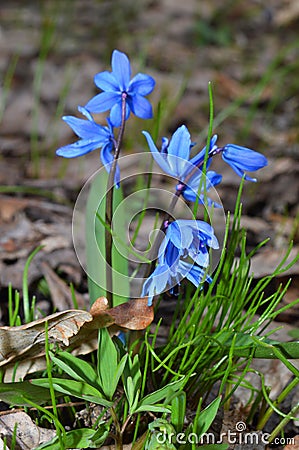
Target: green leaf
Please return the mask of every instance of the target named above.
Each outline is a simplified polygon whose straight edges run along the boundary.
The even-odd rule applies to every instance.
[[[51,355],[52,361],[66,373],[71,377],[78,381],[85,381],[92,385],[96,387],[98,379],[97,373],[96,372],[89,363],[79,358],[78,358],[67,352],[59,352],[58,356]]]
[[[104,394],[107,398],[111,399],[115,391],[115,387],[112,386],[112,382],[118,369],[118,353],[114,344],[111,338],[107,329],[105,328],[99,330],[98,341],[98,347],[97,368],[99,379],[99,384]]]
[[[167,413],[171,413],[171,412],[170,408],[168,408],[162,405],[156,405],[144,404],[136,409],[135,412],[135,413],[140,412],[156,412]]]
[[[84,399],[84,400],[96,403],[106,407],[112,406],[112,402],[107,401],[103,396],[100,391],[85,382],[57,378],[53,378],[52,382],[54,390],[65,394]],[[31,380],[31,383],[36,386],[49,387],[49,382],[47,378],[41,379]]]
[[[286,358],[293,359],[299,359],[299,341],[289,342],[281,342],[259,336],[254,336],[244,333],[237,333],[237,337],[235,338],[236,333],[230,332],[225,332],[217,337],[217,340],[221,345],[225,349],[229,352],[233,339],[235,339],[234,342],[234,355],[240,357],[245,357],[252,356],[256,358],[271,359],[277,359],[277,354],[275,350],[280,351]]]
[[[86,246],[87,272],[90,276],[88,278],[88,286],[91,305],[98,297],[106,295],[106,281],[105,240],[105,229],[104,225],[97,217],[97,215],[104,219],[105,217],[105,201],[108,176],[105,170],[101,169],[92,181],[86,207]],[[116,306],[128,299],[130,290],[128,272],[128,261],[126,248],[121,248],[121,255],[113,244],[112,253],[112,263],[114,271],[113,276],[113,285],[117,287],[118,292],[121,292],[121,295],[114,294],[113,299],[113,305]],[[116,223],[114,225],[115,232],[122,236],[126,227],[126,215],[124,210],[123,214],[118,214]],[[113,211],[122,202],[123,196],[121,188],[114,190]]]
[[[166,398],[171,396],[179,390],[180,390],[185,380],[184,378],[180,379],[180,380],[170,383],[162,388],[150,394],[145,397],[139,402],[138,407],[135,412],[141,411],[143,410],[144,412],[143,406],[149,407],[149,405],[153,405],[157,403]]]
[[[47,389],[44,387],[37,386],[33,386],[29,381],[22,381],[24,382],[4,383],[0,383],[0,399],[5,402],[9,404],[20,406],[33,406],[29,402],[28,404],[27,399],[37,404],[41,404],[47,402],[51,398],[49,389]]]
[[[200,412],[197,422],[195,425],[196,433],[199,437],[200,436],[208,430],[215,418],[221,401],[221,397],[218,397],[207,406],[204,410]]]
[[[186,392],[182,391],[172,399],[171,406],[171,418],[170,420],[176,431],[178,433],[182,431],[184,424],[185,417],[186,411]]]
[[[65,448],[79,449],[92,448],[97,448],[100,442],[92,440],[95,434],[95,430],[86,428],[81,428],[83,429],[78,429],[70,431],[65,434],[65,438],[64,442]],[[61,450],[60,442],[57,436],[51,440],[37,447],[35,450]],[[104,437],[106,439],[108,433],[107,431]]]
[[[139,399],[139,395],[141,383],[141,375],[139,357],[137,353],[134,357],[133,362],[130,356],[128,357],[126,366],[125,366],[123,374],[124,381],[123,382],[124,388],[129,405],[130,412],[132,415],[135,411]]]
[[[119,363],[111,381],[111,387],[110,389],[111,399],[114,394],[117,388],[117,387],[119,380],[123,373],[124,367],[125,366],[128,355],[126,354],[125,354]]]

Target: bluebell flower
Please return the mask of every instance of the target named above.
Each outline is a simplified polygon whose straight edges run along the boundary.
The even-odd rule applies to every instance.
[[[84,107],[94,113],[99,113],[111,109],[110,114],[111,123],[116,127],[120,126],[122,118],[122,101],[125,97],[126,105],[126,113],[125,118],[128,119],[131,111],[138,117],[145,119],[152,118],[152,108],[150,102],[144,97],[153,91],[155,84],[155,80],[150,76],[145,74],[139,73],[131,79],[131,67],[128,57],[123,53],[115,49],[112,54],[112,60],[111,62],[112,72],[105,71],[95,75],[94,79],[95,85],[103,91],[91,99]]]
[[[182,278],[186,278],[198,287],[204,276],[209,263],[209,255],[207,247],[218,249],[219,245],[213,229],[208,223],[197,220],[177,220],[167,225],[166,234],[160,246],[158,254],[158,263],[154,271],[144,283],[141,296],[149,296],[149,305],[151,304],[153,296],[159,294],[167,289],[171,289],[174,285],[179,285]],[[196,264],[193,265],[185,260],[191,258]],[[207,281],[211,282],[211,278],[207,276]]]
[[[194,168],[202,164],[206,151],[206,146],[196,155],[190,159],[190,152],[195,143],[191,142],[190,134],[186,126],[182,125],[174,132],[170,141],[166,137],[162,138],[161,152],[155,145],[151,136],[148,132],[144,131],[143,132],[147,140],[148,145],[157,164],[161,167],[163,171],[179,180],[179,181],[184,182],[185,178],[189,175]],[[215,150],[215,143],[217,139],[216,135],[211,139],[210,146],[210,151]],[[207,162],[207,167],[210,165]]]
[[[73,143],[59,148],[56,152],[57,156],[62,156],[66,158],[73,158],[84,155],[96,149],[101,148],[100,159],[109,174],[111,166],[114,157],[113,153],[114,147],[114,142],[113,127],[108,119],[108,127],[97,124],[90,113],[84,108],[79,106],[78,109],[87,119],[82,119],[72,116],[64,116],[63,120],[70,126],[80,139]],[[117,165],[115,177],[115,182],[118,188],[120,176],[119,168]]]
[[[207,247],[218,249],[219,245],[212,226],[203,221],[197,220],[186,220],[178,219],[178,220],[171,222],[167,227],[165,236],[159,250],[159,261],[163,263],[165,262],[170,266],[171,266],[167,258],[169,250],[168,246],[175,246],[177,253],[176,258],[181,257],[185,258],[190,257],[200,266],[207,267],[209,263],[209,253]],[[172,256],[169,261],[173,264],[174,259]],[[171,254],[175,254],[174,249]]]
[[[148,297],[148,306],[152,306],[152,301],[154,296],[171,289],[175,286],[180,285],[181,280],[185,278],[192,282],[195,287],[198,287],[203,280],[211,283],[212,278],[206,274],[206,270],[200,267],[178,259],[178,263],[172,266],[173,271],[166,263],[163,264],[159,263],[151,275],[147,279],[143,285],[141,297]]]
[[[204,191],[208,192],[213,187],[221,183],[222,179],[222,175],[219,174],[214,171],[207,171],[205,180],[202,180],[203,172],[198,169],[190,178],[185,185],[177,184],[176,189],[178,190],[182,189],[182,195],[186,200],[191,201],[195,201],[198,194],[198,190],[201,183],[201,190],[199,194],[199,203],[204,205],[206,200],[208,206],[213,206],[217,208],[223,207],[218,203],[205,196]]]
[[[252,172],[260,169],[268,164],[267,158],[260,153],[252,150],[248,148],[232,144],[228,144],[223,147],[222,152],[222,157],[225,162],[229,164],[236,173],[242,178],[245,174],[245,179],[250,181],[257,182],[256,178],[252,178],[244,173],[247,171]]]

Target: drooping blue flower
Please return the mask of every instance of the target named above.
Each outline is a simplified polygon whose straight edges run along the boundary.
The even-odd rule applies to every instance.
[[[198,287],[205,277],[205,281],[211,283],[212,279],[210,276],[206,275],[206,270],[200,267],[181,260],[178,260],[176,264],[172,266],[172,271],[166,263],[163,264],[159,263],[156,267],[152,274],[148,277],[143,286],[141,297],[144,297],[148,296],[148,306],[152,306],[152,301],[154,296],[171,289],[175,286],[179,286],[182,279],[186,278],[196,287]]]
[[[184,258],[191,257],[199,266],[207,267],[209,263],[209,253],[207,247],[215,249],[219,249],[219,244],[211,225],[203,221],[197,220],[186,220],[178,219],[178,220],[171,222],[167,227],[165,236],[159,250],[159,260],[163,263],[165,262],[169,265],[166,259],[168,247],[172,244],[177,249],[178,255]]]
[[[209,255],[207,247],[218,249],[219,245],[213,229],[210,225],[205,222],[196,220],[177,220],[167,225],[165,236],[160,246],[158,254],[158,263],[154,271],[144,283],[142,291],[142,296],[148,295],[149,299],[149,305],[151,305],[153,296],[180,284],[181,278],[186,278],[198,287],[204,276],[209,263]],[[185,260],[191,258],[196,264],[193,265]],[[211,282],[211,278],[207,276],[207,281]]]
[[[222,152],[222,157],[225,162],[229,164],[236,173],[242,178],[245,174],[245,179],[250,181],[257,182],[256,178],[252,178],[244,173],[247,171],[252,172],[266,166],[268,162],[266,157],[260,153],[245,147],[240,146],[232,144],[228,144],[223,147]]]
[[[113,157],[114,141],[113,128],[108,118],[108,127],[97,124],[90,113],[84,108],[79,106],[78,109],[87,119],[82,119],[72,116],[64,116],[63,119],[73,130],[80,139],[73,143],[59,148],[56,152],[57,156],[62,156],[66,158],[73,158],[84,155],[94,150],[101,148],[100,159],[109,174],[114,155]],[[120,176],[119,168],[117,165],[115,177],[115,182],[118,188]]]
[[[144,97],[153,91],[155,84],[155,80],[150,76],[145,74],[139,73],[131,79],[131,68],[129,59],[125,54],[115,49],[112,54],[112,60],[111,62],[112,72],[106,71],[99,73],[94,77],[94,81],[97,87],[103,91],[91,99],[84,107],[94,113],[99,113],[111,109],[110,114],[111,123],[116,127],[120,126],[122,118],[122,100],[125,99],[126,103],[126,113],[125,118],[128,119],[131,111],[138,117],[145,119],[152,118],[152,108],[150,102]]]
[[[199,203],[205,204],[205,199],[208,206],[213,206],[217,208],[223,207],[218,203],[205,196],[204,191],[208,192],[213,187],[221,183],[222,179],[222,175],[219,174],[214,171],[209,171],[207,172],[205,180],[202,180],[203,175],[204,176],[202,171],[198,169],[190,178],[185,185],[177,184],[176,189],[178,190],[182,189],[182,195],[186,200],[191,201],[195,201],[198,194],[199,185],[201,188],[199,195]]]

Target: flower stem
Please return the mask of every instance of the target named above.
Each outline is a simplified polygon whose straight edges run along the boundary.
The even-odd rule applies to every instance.
[[[114,157],[109,174],[107,184],[106,207],[106,224],[108,225],[105,229],[105,245],[106,267],[106,295],[108,302],[109,307],[113,307],[113,299],[112,260],[112,229],[113,207],[113,194],[115,185],[114,181],[118,159],[125,128],[126,108],[126,100],[127,94],[124,92],[122,95],[122,102],[121,106],[122,110],[121,124],[117,140],[115,144]]]

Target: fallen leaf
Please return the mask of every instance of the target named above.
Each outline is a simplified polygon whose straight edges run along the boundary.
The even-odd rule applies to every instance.
[[[45,324],[48,323],[48,330],[49,342],[59,343],[64,346],[70,345],[70,338],[78,333],[84,323],[92,321],[92,317],[89,312],[78,310],[70,310],[62,312],[56,313],[41,319],[29,323],[24,325],[13,327],[5,326],[0,328],[0,366],[4,366],[12,361],[16,361],[30,357],[30,358],[44,354],[45,338]]]
[[[102,298],[97,300],[92,306],[90,312],[92,314],[94,321],[86,328],[91,328],[95,326],[100,329],[106,323],[113,324],[129,330],[141,330],[146,328],[153,321],[154,317],[153,307],[147,306],[148,298],[142,298],[131,300],[128,302],[123,303],[113,308],[108,310],[104,308],[104,298]],[[100,299],[101,303],[99,303]]]
[[[14,448],[19,448],[23,450],[30,450],[45,442],[46,442],[53,438],[56,434],[56,430],[46,429],[37,426],[25,412],[20,411],[14,412],[7,411],[5,415],[0,415],[0,433],[3,438],[5,437],[8,443],[11,442],[15,427],[17,423],[16,434],[16,447]]]
[[[15,375],[16,379],[22,378],[27,374],[46,367],[44,358],[46,335],[45,331],[46,321],[48,324],[48,341],[55,344],[62,349],[68,348],[78,354],[88,353],[96,348],[97,342],[97,332],[99,328],[110,327],[114,334],[120,330],[141,330],[147,327],[153,320],[154,316],[153,307],[147,306],[147,298],[134,299],[113,308],[108,309],[108,300],[104,297],[100,297],[92,306],[90,312],[79,310],[69,310],[53,314],[27,324],[15,327],[4,326],[0,328],[0,367],[7,368],[9,373],[5,375],[5,382],[10,381],[13,374],[13,367],[18,361],[18,369]]]
[[[54,308],[63,311],[74,306],[71,289],[67,285],[54,271],[47,262],[43,261],[41,263],[41,269],[44,276],[46,280],[51,293],[52,303],[53,301]],[[85,304],[84,297],[76,291],[75,296],[79,307],[83,308]]]

